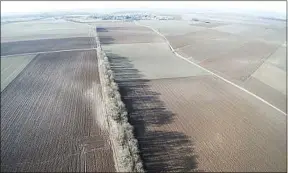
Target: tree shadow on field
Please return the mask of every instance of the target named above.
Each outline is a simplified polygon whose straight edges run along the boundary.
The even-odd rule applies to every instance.
[[[103,44],[113,44],[115,41],[115,39],[111,36],[108,34],[107,36],[107,32],[109,32],[108,28],[104,27],[96,27],[96,31],[98,34],[99,39],[102,45]]]
[[[128,58],[119,56],[108,51],[105,51],[108,57],[118,85],[121,94],[122,100],[125,104],[129,115],[129,121],[134,127],[134,133],[139,143],[140,154],[143,161],[145,170],[149,172],[179,172],[196,171],[197,167],[196,156],[193,150],[193,144],[189,137],[180,132],[174,131],[168,131],[156,130],[152,127],[160,127],[173,121],[175,115],[173,113],[166,109],[164,104],[159,97],[159,93],[152,91],[149,80],[145,79],[129,60]]]
[[[97,27],[96,30],[96,32],[99,32],[97,33],[102,32],[108,32],[108,29],[107,29],[103,27]]]

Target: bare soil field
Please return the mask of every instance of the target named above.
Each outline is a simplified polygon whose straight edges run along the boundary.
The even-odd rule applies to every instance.
[[[281,44],[282,43],[286,40],[286,30],[285,25],[276,28],[269,25],[264,27],[263,26],[255,25],[232,24],[231,24],[230,25],[226,25],[220,26],[213,28],[213,29],[218,31],[225,32],[233,34],[240,36],[244,38],[249,38],[258,39],[265,42],[269,42]]]
[[[267,62],[272,64],[281,69],[284,71],[288,70],[287,69],[286,61],[287,55],[287,46],[282,46],[280,47],[279,47],[277,51],[273,54],[271,55],[267,61]]]
[[[95,51],[71,51],[46,54],[41,54],[35,57],[23,71],[5,88],[1,94],[1,172],[12,171],[61,172],[82,172],[86,171],[97,172],[106,172],[115,171],[114,167],[113,158],[107,131],[98,124],[99,114],[99,108],[97,102],[101,101],[100,87],[97,67],[97,57]]]
[[[121,95],[129,114],[129,120],[134,127],[145,168],[148,172],[167,172],[176,171],[180,172],[195,171],[242,171],[246,172],[259,171],[275,172],[280,171],[286,171],[287,160],[286,155],[286,116],[252,96],[227,83],[215,77],[199,72],[199,68],[176,57],[173,61],[167,53],[172,51],[163,44],[150,43],[146,45],[142,44],[121,44],[103,45],[120,88]],[[231,70],[238,81],[239,73],[248,78],[267,58],[269,53],[272,54],[278,47],[273,44],[263,43],[255,40],[244,45],[239,44],[231,48],[235,54],[225,55],[226,61],[221,57],[221,62],[216,67],[222,66]],[[235,41],[238,37],[232,34],[210,30],[189,33],[192,39],[203,40],[223,40],[227,43],[231,40]],[[186,43],[184,38],[180,39],[175,36],[174,38]],[[169,78],[162,74],[172,74]],[[235,62],[226,59],[233,59],[236,55]],[[183,73],[176,73],[183,68]],[[186,71],[185,62],[189,65]],[[182,43],[179,47],[186,45]],[[161,49],[163,56],[159,53]],[[141,53],[141,49],[146,50]],[[240,64],[248,65],[248,67]]]
[[[153,36],[144,34],[142,35],[133,35],[129,34],[125,35],[126,34],[121,34],[113,36],[101,36],[101,34],[99,34],[99,38],[100,38],[102,44],[123,44],[140,43],[151,43],[149,42],[156,43],[163,42],[164,40],[156,36],[157,37]]]
[[[199,31],[207,29],[206,28],[206,27],[191,25],[188,21],[178,20],[166,20],[162,21],[156,20],[142,20],[138,22],[144,25],[152,26],[153,28],[157,29],[163,34],[168,36],[179,35],[187,34],[187,33]]]
[[[222,54],[219,58],[207,59],[198,63],[202,66],[210,70],[215,70],[230,77],[232,79],[240,81],[244,81],[258,69],[270,55],[276,51],[279,45],[271,44],[267,44],[263,42],[255,41],[247,42],[240,47],[236,48],[236,49],[231,51],[227,51],[227,53]]]
[[[77,38],[71,38],[53,39],[33,40],[22,41],[12,42],[1,43],[1,56],[17,54],[32,53],[36,52],[55,51],[59,50],[80,49],[87,49],[92,48],[90,42],[95,38],[89,37],[79,37]]]
[[[192,45],[197,43],[201,42],[201,40],[229,40],[233,41],[237,39],[236,37],[231,34],[223,32],[216,31],[211,29],[207,29],[199,31],[191,32],[190,32],[186,34],[180,35],[167,36],[166,38],[167,38],[174,49],[180,48],[184,46],[186,46],[192,44]]]
[[[23,22],[11,23],[9,24],[1,25],[1,43],[6,42],[20,41],[27,40],[50,39],[64,38],[75,37],[88,37],[89,26],[81,24],[70,22],[64,20],[46,19],[40,19],[42,20]]]
[[[118,57],[114,59],[113,63],[119,63],[118,66],[122,66],[121,62],[122,58],[127,59],[139,70],[145,79],[152,79],[167,78],[182,77],[204,75],[208,75],[208,73],[198,68],[191,68],[191,65],[187,63],[183,60],[181,60],[172,53],[166,43],[140,43],[136,44],[117,44],[103,45],[102,47],[106,54],[112,57]],[[133,79],[133,76],[127,76],[127,79]],[[116,72],[116,80],[118,77]]]
[[[224,172],[237,171],[251,172],[252,171],[266,171],[270,172],[285,171],[287,162],[286,157],[286,117],[254,98],[223,82],[209,76],[201,77],[194,77],[177,79],[159,80],[151,81],[151,91],[158,93],[168,110],[175,114],[173,121],[162,126],[157,126],[149,127],[149,129],[155,129],[155,131],[169,131],[173,130],[186,135],[193,145],[193,152],[197,162],[199,170]],[[190,166],[188,162],[186,166]]]
[[[183,56],[197,63],[204,64],[208,63],[207,68],[222,75],[224,74],[232,78],[232,80],[236,80],[240,81],[245,80],[247,75],[254,72],[263,62],[263,56],[269,55],[275,52],[275,49],[278,48],[280,43],[282,44],[286,35],[284,31],[285,27],[283,24],[274,26],[266,25],[230,24],[226,24],[220,26],[179,35],[168,35],[166,37],[177,52]],[[286,50],[278,50],[278,55],[273,56],[284,56]],[[157,29],[159,24],[151,22],[147,24]],[[163,21],[168,28],[172,21]],[[227,65],[219,65],[225,63],[230,63]],[[158,30],[163,34],[165,35],[165,32]],[[230,67],[234,69],[226,69],[226,67]],[[174,27],[170,26],[171,31]],[[173,30],[177,33],[177,29]],[[210,67],[210,62],[212,63]]]
[[[213,59],[221,58],[228,52],[230,52],[244,45],[246,41],[242,40],[227,39],[223,38],[211,39],[206,38],[208,39],[191,39],[191,41],[189,41],[189,45],[187,45],[183,47],[178,48],[176,51],[182,55],[187,58],[192,56],[193,62],[199,63],[208,59],[210,60]]]
[[[150,30],[143,27],[139,27],[134,24],[133,28],[128,26],[108,27],[102,26],[97,26],[97,30],[99,38],[101,42],[101,44],[113,44],[142,43],[155,43],[164,42],[164,39],[160,37],[155,33]],[[122,32],[125,31],[127,32]]]
[[[207,29],[188,33],[180,35],[170,35],[166,36],[172,46],[179,54],[213,72],[249,90],[262,98],[266,98],[269,103],[274,103],[280,106],[280,110],[286,110],[283,100],[287,96],[279,96],[277,93],[274,97],[270,94],[265,94],[265,92],[270,92],[269,88],[272,88],[271,93],[275,93],[274,90],[278,90],[282,94],[286,95],[286,85],[284,77],[286,74],[286,45],[284,43],[286,36],[286,29],[285,22],[266,20],[262,20],[250,18],[246,18],[242,16],[238,16],[240,22],[233,23],[231,20],[236,16],[230,18],[228,16],[227,20],[217,20],[217,21],[227,24]],[[248,82],[247,87],[244,83],[253,73],[261,82]],[[268,66],[272,68],[260,68],[265,61],[265,67]],[[213,15],[209,17],[204,15],[205,20],[213,18]],[[255,92],[256,87],[265,88]],[[198,14],[199,20],[204,20]],[[157,24],[151,27],[158,28]],[[267,65],[267,63],[273,64],[273,66]],[[250,85],[255,83],[255,87]],[[259,84],[265,84],[261,87]],[[266,85],[269,85],[273,87],[267,87]],[[280,100],[276,101],[278,97]],[[255,21],[254,25],[252,21]]]
[[[279,46],[279,44],[273,44],[270,42],[265,42],[258,40],[251,40],[237,36],[227,33],[210,30],[205,30],[191,33],[181,36],[168,36],[167,38],[179,54],[187,58],[189,58],[194,62],[202,64],[210,70],[221,72],[217,74],[224,74],[234,79],[236,76],[236,80],[245,79],[245,75],[249,75],[249,73],[254,72],[253,69],[259,67],[263,63],[262,59],[267,57],[274,52]],[[229,63],[232,69],[227,68],[227,66],[218,64]],[[233,70],[237,71],[239,76],[235,75]],[[285,54],[282,49],[282,56]],[[246,71],[251,68],[253,71]],[[207,62],[209,65],[205,66]],[[274,56],[280,56],[279,54]]]
[[[127,58],[115,55],[116,56],[108,56],[113,70],[115,72],[122,96],[128,110],[131,124],[135,126],[135,133],[139,143],[142,158],[147,171],[163,172],[178,171],[182,172],[193,171],[267,171],[286,171],[286,133],[285,116],[251,96],[228,84],[212,76],[202,75],[190,77],[181,77],[161,79],[146,79],[139,69],[133,65],[133,61]]]
[[[157,36],[157,34],[151,30],[147,28],[141,27],[134,25],[136,26],[127,26],[123,25],[125,26],[115,27],[103,27],[97,26],[97,32],[100,33],[101,33],[101,37],[106,36],[114,36],[121,35],[121,34],[126,36],[133,35],[133,36],[140,35],[152,35]]]
[[[247,79],[243,85],[245,88],[259,96],[264,99],[268,101],[275,106],[285,112],[287,111],[287,93],[286,95],[280,91],[279,91],[272,87],[268,85],[256,78],[252,76],[248,79]],[[285,76],[285,79],[278,79],[276,76],[275,78],[282,81],[281,87],[283,87],[283,83],[287,80]],[[287,84],[288,83],[285,83],[285,87]],[[279,81],[276,82],[279,83]]]
[[[25,56],[15,56],[7,58],[1,58],[1,93],[5,87],[24,69],[30,62],[35,56],[36,55],[27,55]]]
[[[279,69],[281,68],[276,67],[273,65],[265,62],[251,75],[266,84],[280,92],[285,95],[286,95],[286,71]]]

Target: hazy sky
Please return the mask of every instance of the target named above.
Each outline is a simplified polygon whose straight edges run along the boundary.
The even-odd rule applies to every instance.
[[[264,11],[271,11],[285,13],[286,11],[286,1],[231,1],[230,2],[224,1],[183,1],[179,2],[173,1],[124,1],[110,1],[106,2],[102,1],[50,1],[13,1],[1,1],[1,12],[42,12],[58,10],[81,9],[95,9],[99,8],[103,9],[108,8],[153,8],[187,8],[192,7],[200,8],[221,9],[225,10],[228,9],[253,10]]]

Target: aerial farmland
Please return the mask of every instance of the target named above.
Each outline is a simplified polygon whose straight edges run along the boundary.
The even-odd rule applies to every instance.
[[[286,87],[287,68],[286,23],[282,20],[261,19],[236,15],[223,16],[212,14],[200,14],[196,13],[152,15],[133,13],[129,15],[120,12],[103,15],[65,15],[54,17],[38,17],[1,23],[1,172],[154,172],[284,172],[287,168],[287,98]]]
[[[214,28],[221,24],[217,23],[209,27],[196,25],[195,27],[188,21],[141,21],[134,24],[140,28],[136,28],[129,23],[118,22],[117,28],[109,23],[98,23],[98,34],[103,47],[109,59],[124,102],[128,110],[132,125],[134,125],[144,165],[147,171],[248,171],[285,171],[286,167],[286,115],[282,113],[286,111],[285,71],[275,66],[284,66],[285,52],[277,49],[283,47],[283,40],[278,40],[278,44],[268,39],[264,41],[257,38],[242,38],[237,35],[218,31]],[[174,49],[187,60],[182,59],[175,55],[164,38],[149,31],[157,30],[166,37]],[[143,30],[142,35],[151,34],[145,38],[154,37],[150,40],[140,37],[129,40],[137,30]],[[268,87],[264,82],[253,84],[251,80],[261,79],[275,87]],[[235,87],[218,76],[226,78],[230,80],[239,87]],[[272,107],[257,97],[260,96],[272,103]],[[208,71],[186,61],[188,60],[205,67]],[[119,36],[123,33],[127,35],[124,39]],[[126,31],[120,34],[121,29]],[[269,63],[270,67],[264,67]],[[265,72],[270,74],[264,76]],[[245,83],[245,79],[250,81]],[[254,91],[256,95],[250,93]],[[148,29],[145,33],[144,28]],[[212,62],[210,66],[208,62]]]
[[[186,15],[182,17],[188,20],[186,24],[182,21],[181,25],[185,25],[182,30],[176,29],[172,32],[175,27],[171,21],[156,22],[144,21],[138,22],[144,26],[148,26],[158,30],[165,36],[177,53],[195,63],[231,81],[263,98],[284,112],[286,111],[286,50],[286,23],[282,21],[266,20],[260,20],[252,17],[231,21],[222,16],[214,15],[208,17],[204,15],[196,14],[194,15]],[[277,81],[271,82],[272,78]]]
[[[1,45],[1,158],[1,171],[8,172],[14,171],[18,172],[27,171],[40,172],[47,171],[51,172],[68,171],[115,171],[111,146],[107,130],[97,123],[102,110],[100,106],[101,100],[97,61],[97,54],[93,44],[94,37],[89,36],[91,29],[86,25],[80,25],[62,20],[46,19],[38,21],[15,23],[1,25],[2,32]]]

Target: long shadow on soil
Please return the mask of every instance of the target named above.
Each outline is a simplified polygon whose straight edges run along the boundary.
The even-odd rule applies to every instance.
[[[103,27],[97,27],[96,30],[96,32],[108,32],[108,29]]]
[[[123,101],[125,104],[129,114],[129,121],[134,127],[134,133],[139,142],[139,146],[145,169],[149,172],[168,172],[175,171],[179,172],[196,171],[197,167],[196,156],[193,151],[193,144],[185,134],[175,131],[162,131],[154,130],[153,126],[159,127],[163,125],[171,123],[173,120],[174,114],[166,109],[164,104],[159,97],[159,93],[152,91],[149,85],[149,80],[146,80],[127,58],[116,55],[108,51],[105,51],[108,57],[115,75],[116,82],[118,83]]]
[[[99,39],[102,45],[103,44],[113,44],[115,40],[115,39],[110,36],[105,35],[107,36],[100,34],[103,32],[107,32],[109,31],[108,28],[102,27],[98,27],[97,26],[96,31],[98,34]]]

